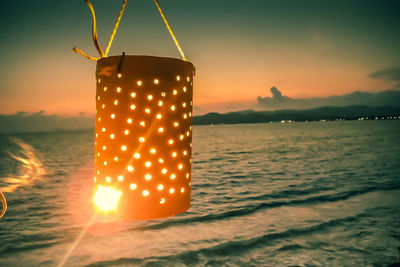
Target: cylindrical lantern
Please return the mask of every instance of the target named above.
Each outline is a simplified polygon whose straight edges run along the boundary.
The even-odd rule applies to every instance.
[[[95,167],[95,184],[94,201],[98,209],[124,219],[154,219],[178,214],[187,210],[190,206],[191,178],[192,108],[194,67],[190,62],[178,59],[161,57],[124,55],[100,58],[97,62],[96,83]]]

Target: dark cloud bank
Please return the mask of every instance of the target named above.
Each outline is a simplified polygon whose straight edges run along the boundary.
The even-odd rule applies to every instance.
[[[47,132],[51,131],[68,130],[73,130],[90,129],[94,127],[94,118],[85,116],[82,113],[81,116],[74,117],[70,117],[55,115],[46,115],[44,111],[40,111],[36,113],[19,112],[15,114],[11,115],[0,115],[0,133],[34,132]]]
[[[282,93],[278,88],[272,87],[270,90],[272,97],[263,97],[259,96],[257,99],[256,109],[261,110],[293,109],[307,109],[328,106],[340,107],[357,105],[368,106],[396,106],[400,105],[400,91],[389,90],[378,93],[356,92],[339,96],[333,96],[325,98],[312,98],[296,99],[285,96]]]

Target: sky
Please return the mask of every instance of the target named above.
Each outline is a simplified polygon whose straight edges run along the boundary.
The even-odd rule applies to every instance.
[[[197,74],[194,81],[194,96],[195,114],[250,108],[257,103],[257,97],[271,97],[270,88],[274,86],[286,96],[292,98],[315,98],[347,94],[355,91],[378,92],[390,89],[400,89],[400,1],[381,0],[345,1],[282,0],[278,1],[258,0],[201,0],[159,0],[170,23],[188,58],[196,67]],[[0,114],[14,114],[21,111],[72,116],[85,114],[89,116],[94,114],[95,85],[94,76],[96,64],[73,52],[71,47],[76,46],[93,56],[97,56],[91,37],[91,14],[83,0],[44,1],[2,1],[0,21],[0,48],[3,54],[0,61]],[[110,54],[141,54],[172,57],[181,57],[163,23],[152,0],[129,0],[114,42]],[[99,39],[104,50],[123,1],[109,0],[94,0]]]

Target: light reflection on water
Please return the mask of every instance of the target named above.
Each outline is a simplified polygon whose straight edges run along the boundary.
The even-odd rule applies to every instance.
[[[226,263],[235,265],[300,266],[342,266],[387,265],[397,260],[396,247],[400,245],[400,180],[400,147],[397,141],[400,135],[400,124],[395,121],[345,122],[204,126],[194,128],[194,141],[192,208],[187,213],[162,220],[142,222],[106,222],[99,216],[68,258],[66,266],[94,265],[98,266],[153,265],[202,265],[220,266]],[[70,132],[66,133],[23,134],[16,136],[42,153],[47,174],[28,191],[9,194],[10,210],[0,223],[0,266],[57,265],[93,216],[91,205],[93,132]],[[7,136],[0,136],[0,147],[10,146]],[[12,170],[12,166],[1,165],[0,174]],[[7,156],[0,154],[1,160]]]

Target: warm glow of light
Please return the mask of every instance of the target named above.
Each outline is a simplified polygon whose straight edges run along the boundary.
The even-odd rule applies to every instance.
[[[163,127],[159,127],[161,128],[158,128],[158,132],[160,133],[164,132],[164,128]]]
[[[161,114],[157,114],[156,117],[157,119],[161,119],[162,117],[162,115]]]
[[[119,159],[116,155],[116,157],[114,157],[114,161],[117,162],[119,161]]]
[[[118,105],[118,100],[114,100],[114,105]]]
[[[112,177],[107,176],[106,178],[106,182],[110,183],[112,181],[111,178]]]
[[[150,151],[151,154],[155,154],[156,153],[156,149],[155,148],[151,148]]]
[[[165,168],[162,169],[162,174],[166,174],[167,173],[167,169]]]
[[[135,190],[137,187],[137,185],[133,183],[131,185],[130,183],[130,188],[131,190]]]
[[[136,97],[136,93],[134,92],[132,92],[131,95],[132,98],[135,98]]]
[[[106,129],[104,128],[102,128],[102,132],[106,132]]]
[[[185,155],[187,155],[187,151],[185,151],[187,150],[183,151],[183,155],[187,156]]]
[[[147,98],[148,100],[152,100],[153,98],[153,96],[152,95],[148,95]]]
[[[171,145],[175,142],[174,141],[173,139],[169,139],[168,143]]]
[[[117,87],[116,91],[119,93],[120,93],[122,89],[120,88],[122,87]]]
[[[150,194],[148,190],[143,190],[142,193],[143,196],[149,196],[149,194]]]
[[[183,91],[186,92],[187,90],[187,88],[185,87],[183,87]]]
[[[125,178],[121,175],[120,176],[119,175],[117,179],[119,180],[117,181],[123,181],[124,179]]]
[[[172,194],[176,191],[175,190],[174,188],[170,188],[169,191],[170,194]]]
[[[124,151],[128,150],[127,149],[127,146],[123,145],[122,147],[121,145],[121,150]]]
[[[163,190],[164,188],[165,187],[161,184],[159,184],[157,188],[159,191]]]
[[[101,210],[105,212],[111,211],[116,209],[118,205],[122,192],[111,187],[107,187],[99,186],[93,198],[93,200],[96,206]]]
[[[165,91],[164,93],[163,91],[161,94],[162,97],[165,97],[166,95]]]
[[[139,159],[140,158],[140,154],[139,153],[135,153],[134,156],[134,158]]]
[[[160,204],[164,204],[165,202],[165,198],[161,198],[160,203]]]
[[[114,114],[112,114],[110,115],[111,119],[113,119],[117,116]]]
[[[108,148],[105,146],[103,146],[102,149],[105,150]]]
[[[187,105],[186,102],[183,102],[182,105],[184,107],[188,106]]]
[[[146,174],[145,176],[145,180],[147,180],[147,181],[152,179],[152,175],[150,174]]]
[[[180,137],[180,140],[182,140],[184,139],[184,135],[180,135],[179,139]]]
[[[133,120],[130,118],[128,118],[127,121],[128,124],[132,124]]]
[[[129,172],[133,172],[134,171],[134,167],[130,165],[129,166],[128,164],[127,169]]]
[[[104,90],[105,93],[107,91],[107,87],[104,87],[103,91]]]
[[[176,109],[175,105],[172,105],[171,108],[172,112],[173,111]]]
[[[110,139],[115,139],[115,134],[110,134]]]
[[[159,80],[158,79],[154,79],[154,84],[159,84]]]
[[[146,108],[145,111],[145,113],[150,114],[151,110],[148,108]]]
[[[181,191],[181,193],[184,193],[185,190],[182,186]]]
[[[177,93],[177,90],[173,90],[173,94],[176,95],[177,95],[178,91]]]
[[[164,163],[164,160],[161,158],[159,158],[158,161],[160,163]]]
[[[182,170],[183,168],[183,164],[179,164],[178,167],[179,170]]]
[[[141,121],[140,124],[142,127],[145,127],[145,122],[143,121]]]
[[[117,75],[118,78],[121,78],[122,76],[121,72],[120,74],[119,72]]]
[[[174,122],[174,127],[178,127],[179,126],[179,122]]]
[[[177,177],[176,176],[175,174],[171,174],[170,177],[171,180],[173,180]]]
[[[176,157],[177,155],[176,151],[175,153],[174,151],[172,154],[172,157]]]
[[[144,137],[140,137],[139,140],[139,142],[143,143],[144,141],[145,143],[145,138]]]
[[[151,163],[152,162],[148,161],[146,163],[145,161],[145,165],[147,168],[151,167]]]
[[[133,103],[130,107],[131,110],[135,110],[136,107]]]
[[[140,81],[137,81],[137,85],[140,86],[142,85],[142,81],[138,80]]]
[[[177,81],[180,81],[181,77],[178,75],[176,78]]]
[[[127,135],[129,134],[129,130],[124,130],[124,134]]]
[[[163,102],[161,100],[159,101],[158,102],[158,106],[161,106],[159,107],[163,106]]]

